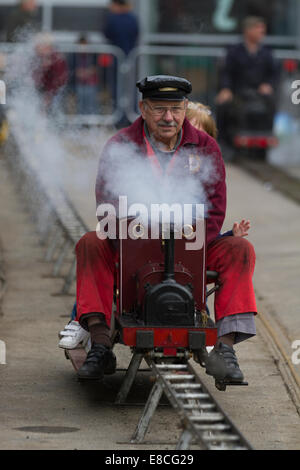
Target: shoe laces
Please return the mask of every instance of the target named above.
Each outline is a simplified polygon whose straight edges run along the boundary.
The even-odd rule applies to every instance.
[[[239,367],[238,363],[237,358],[234,351],[220,351],[220,354],[223,356],[226,363],[229,363],[235,366]]]

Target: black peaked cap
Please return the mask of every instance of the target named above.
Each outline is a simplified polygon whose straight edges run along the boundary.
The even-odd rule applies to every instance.
[[[136,85],[137,87],[142,94],[144,98],[149,98],[155,100],[182,100],[192,91],[192,87],[191,83],[187,80],[183,78],[174,76],[164,75],[156,75],[154,76],[149,76],[140,81]]]

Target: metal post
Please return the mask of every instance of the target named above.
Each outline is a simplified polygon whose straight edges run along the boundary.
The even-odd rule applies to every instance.
[[[144,438],[149,426],[152,417],[157,407],[163,392],[163,386],[158,379],[152,388],[149,396],[142,415],[134,433],[131,440],[132,443],[142,442]]]
[[[57,244],[61,236],[61,235],[60,231],[56,230],[55,231],[53,236],[52,237],[52,241],[51,239],[50,244],[46,252],[45,259],[45,261],[51,261],[54,255],[55,250],[57,246]]]
[[[126,372],[124,380],[117,396],[115,403],[118,404],[122,404],[126,402],[127,397],[132,385],[135,378],[140,365],[143,358],[143,354],[141,353],[135,353],[132,357],[130,364]]]
[[[50,212],[48,217],[47,222],[43,228],[40,232],[40,242],[42,246],[47,244],[47,240],[49,239],[52,234],[52,232],[56,230],[55,222],[54,217]]]
[[[58,276],[60,272],[62,264],[64,260],[70,246],[70,241],[66,239],[60,249],[60,251],[58,255],[58,257],[54,265],[53,270],[52,272],[53,276]]]
[[[69,271],[65,279],[65,282],[62,289],[61,294],[68,294],[72,284],[76,276],[76,258],[74,258],[74,259],[71,266]]]
[[[192,433],[187,429],[185,429],[182,433],[176,447],[176,450],[187,450],[190,448],[190,444],[193,437]]]
[[[45,31],[51,31],[52,29],[52,5],[48,5],[45,3],[42,8],[42,30]]]

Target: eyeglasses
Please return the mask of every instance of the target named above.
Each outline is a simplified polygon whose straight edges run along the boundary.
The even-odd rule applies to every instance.
[[[165,106],[151,106],[149,102],[145,101],[145,103],[150,109],[153,115],[158,117],[159,116],[163,116],[168,111],[170,111],[173,116],[179,116],[182,112],[186,110],[186,104],[184,107],[180,106],[169,106],[171,107]]]

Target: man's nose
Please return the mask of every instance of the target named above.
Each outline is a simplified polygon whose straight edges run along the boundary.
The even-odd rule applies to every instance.
[[[173,115],[170,109],[167,109],[164,115],[164,120],[169,122],[172,121],[173,121]]]

